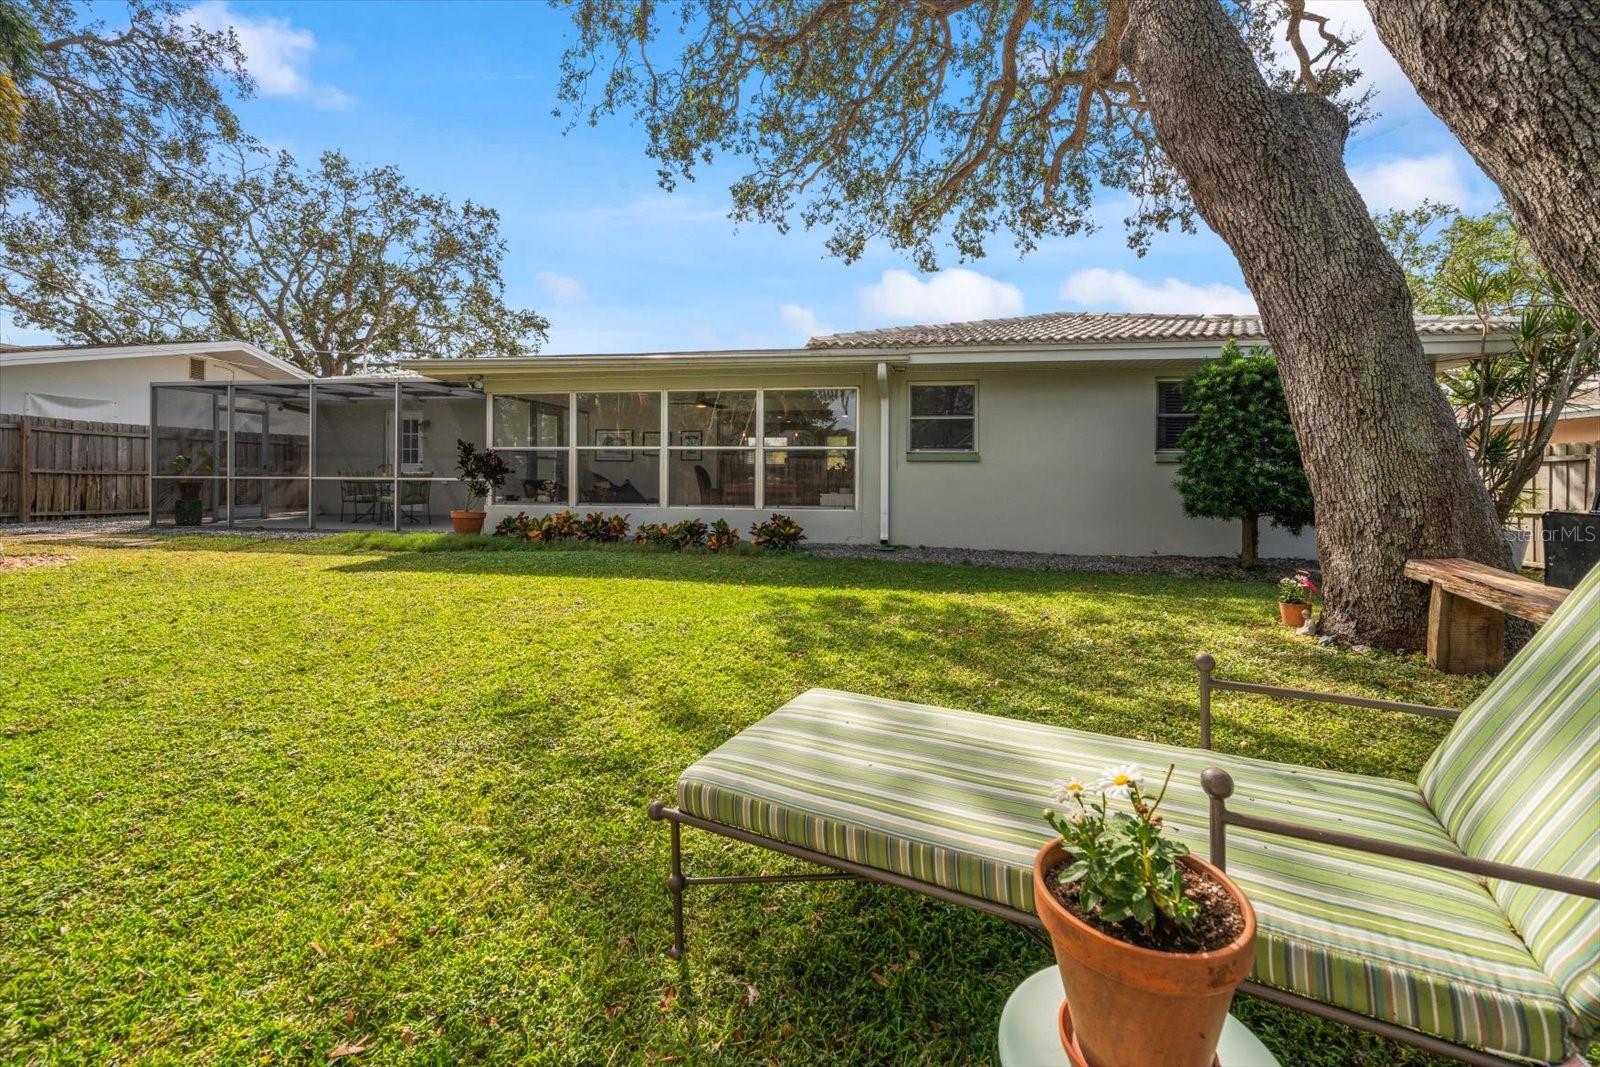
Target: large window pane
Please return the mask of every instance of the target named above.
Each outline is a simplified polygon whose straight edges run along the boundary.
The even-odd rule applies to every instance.
[[[668,429],[671,445],[688,447],[749,446],[754,444],[756,395],[753,390],[741,391],[701,391],[668,393]]]
[[[395,402],[395,387],[389,383],[317,382],[316,387],[316,447],[313,459],[315,474],[320,477],[355,476],[379,476],[393,472],[392,430]],[[350,507],[343,509],[348,516]]]
[[[213,386],[176,386],[158,387],[153,392],[154,464],[151,472],[158,477],[180,473],[221,475],[226,473],[226,444],[227,436],[226,385]],[[187,471],[179,472],[179,466],[185,466]]]
[[[674,449],[669,452],[669,502],[672,506],[754,507],[754,485],[755,453],[754,449],[726,450],[708,450],[697,454],[694,450]]]
[[[851,450],[768,450],[765,460],[764,504],[767,508],[802,507],[831,508],[849,508],[855,506],[855,452]]]
[[[234,522],[238,525],[263,525],[301,527],[305,525],[308,502],[308,483],[304,478],[282,479],[249,478],[233,480],[232,485]]]
[[[565,394],[542,394],[500,395],[493,396],[494,448],[568,448],[569,397]]]
[[[597,447],[613,451],[661,444],[658,439],[647,442],[644,435],[648,432],[659,436],[661,395],[657,392],[630,392],[626,393],[581,393],[577,395],[577,446],[582,447]]]
[[[236,385],[234,397],[233,425],[234,471],[236,475],[303,475],[309,473],[309,395],[305,383]]]
[[[484,397],[480,391],[466,386],[442,383],[406,381],[401,383],[401,426],[399,468],[401,474],[416,477],[454,478],[456,473],[457,442],[465,440],[481,448],[486,437]]]
[[[660,450],[633,448],[579,449],[577,466],[578,500],[580,504],[652,505],[660,503]]]
[[[194,525],[215,523],[225,519],[225,494],[227,482],[222,478],[185,478],[157,477],[153,483],[155,525]]]
[[[768,390],[765,394],[765,426],[763,432],[768,446],[853,446],[856,442],[858,407],[856,389],[814,389],[810,390]]]
[[[512,469],[496,498],[503,503],[565,504],[570,500],[568,471],[568,451],[506,451],[500,453]]]

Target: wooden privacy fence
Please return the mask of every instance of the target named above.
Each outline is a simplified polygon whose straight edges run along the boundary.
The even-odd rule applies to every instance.
[[[0,414],[0,521],[29,521],[35,519],[142,513],[147,511],[148,427],[140,425]]]
[[[1533,494],[1532,508],[1512,512],[1511,526],[1531,532],[1532,540],[1525,563],[1530,566],[1543,567],[1542,515],[1546,511],[1588,511],[1593,506],[1600,481],[1600,449],[1593,443],[1552,445],[1529,486]]]

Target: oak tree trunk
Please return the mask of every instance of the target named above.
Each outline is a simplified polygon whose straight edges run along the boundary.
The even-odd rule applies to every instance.
[[[1241,564],[1250,568],[1259,562],[1259,515],[1251,514],[1244,517],[1242,523]]]
[[[1600,322],[1600,9],[1582,0],[1366,0],[1378,34],[1424,100],[1499,187],[1516,222],[1540,263],[1559,280],[1573,304],[1590,322]]]
[[[1510,561],[1491,504],[1419,342],[1404,275],[1386,250],[1343,164],[1346,119],[1321,97],[1270,89],[1218,0],[1131,0],[1122,56],[1143,91],[1162,148],[1184,178],[1200,215],[1232,248],[1262,315],[1264,328],[1278,359],[1285,395],[1315,501],[1317,539],[1325,579],[1324,634],[1387,648],[1418,648],[1424,641],[1428,591],[1402,575],[1406,560],[1419,557],[1463,557],[1504,568]]]

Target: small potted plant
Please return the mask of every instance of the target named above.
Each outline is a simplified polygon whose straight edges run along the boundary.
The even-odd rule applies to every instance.
[[[201,498],[204,485],[203,478],[208,477],[213,473],[214,457],[208,449],[197,449],[193,457],[182,454],[174,456],[171,469],[179,478],[176,483],[177,499],[174,505],[174,524],[182,526],[198,526],[202,524],[205,504]],[[182,477],[191,474],[196,477]]]
[[[1077,779],[1056,784],[1060,810],[1046,809],[1044,815],[1059,836],[1038,851],[1034,866],[1035,907],[1051,938],[1066,994],[1057,1019],[1064,1049],[1077,1067],[1211,1067],[1235,988],[1248,974],[1254,962],[1255,916],[1247,897],[1221,871],[1190,854],[1183,844],[1167,834],[1159,810],[1173,767],[1154,799],[1145,794],[1140,770],[1126,765],[1104,772],[1094,791]],[[1112,801],[1125,801],[1131,810],[1111,810]]]
[[[1314,598],[1319,591],[1308,573],[1301,571],[1292,576],[1280,579],[1278,596],[1281,624],[1298,628],[1305,625],[1310,615]]]
[[[481,534],[486,514],[482,507],[491,493],[503,485],[511,469],[504,459],[492,450],[479,451],[472,443],[458,439],[458,478],[467,486],[469,497],[467,510],[452,510],[450,514],[454,532],[461,534]]]

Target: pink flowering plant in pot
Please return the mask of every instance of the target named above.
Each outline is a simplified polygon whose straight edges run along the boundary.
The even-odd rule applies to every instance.
[[[1234,990],[1253,966],[1254,912],[1242,892],[1221,871],[1194,856],[1169,830],[1159,812],[1174,770],[1170,765],[1158,791],[1151,795],[1137,766],[1107,768],[1092,787],[1076,777],[1056,784],[1057,806],[1043,813],[1058,836],[1037,852],[1034,868],[1035,907],[1051,938],[1066,994],[1057,1019],[1063,1047],[1077,1067],[1140,1067],[1153,1063],[1183,1067],[1210,1067]]]

